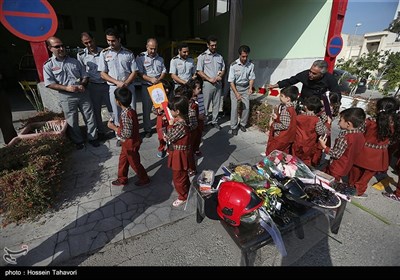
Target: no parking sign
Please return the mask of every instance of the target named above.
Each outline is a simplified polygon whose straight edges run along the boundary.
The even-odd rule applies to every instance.
[[[0,21],[11,33],[20,38],[32,42],[43,42],[49,37],[55,34],[58,24],[56,13],[47,0],[0,0]]]

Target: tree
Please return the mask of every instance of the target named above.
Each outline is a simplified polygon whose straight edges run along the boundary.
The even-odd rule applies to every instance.
[[[374,73],[378,71],[379,74],[380,65],[384,64],[388,55],[388,51],[382,52],[374,52],[363,54],[359,57],[355,59],[350,59],[346,61],[343,59],[339,59],[337,66],[344,70],[345,70],[352,74],[357,76],[357,80],[352,89],[350,95],[356,91],[359,83],[361,79],[368,79]]]
[[[397,95],[400,90],[400,53],[396,51],[396,53],[393,52],[388,55],[388,57],[386,61],[386,74],[384,74],[384,78],[388,80],[388,81],[385,86],[384,91],[386,93],[390,90],[394,90],[397,86],[397,91],[395,95]]]

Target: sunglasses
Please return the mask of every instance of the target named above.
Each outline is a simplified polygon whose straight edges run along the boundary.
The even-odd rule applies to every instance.
[[[61,47],[65,47],[64,46],[62,43],[61,45],[50,46],[53,48],[60,49]]]

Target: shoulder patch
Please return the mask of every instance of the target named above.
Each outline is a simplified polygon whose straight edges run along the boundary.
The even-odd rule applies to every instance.
[[[78,55],[83,55],[85,51],[86,50],[82,50],[78,52]]]
[[[201,56],[202,55],[206,55],[206,52],[204,52],[199,55]]]
[[[101,52],[103,52],[107,51],[111,49],[111,47],[106,47],[108,48],[104,48]]]
[[[145,56],[145,54],[147,53],[143,52],[138,55],[140,56]]]
[[[179,57],[180,56],[176,56],[171,59],[178,59]]]
[[[51,57],[46,61],[45,61],[43,65],[44,65],[51,61]]]
[[[237,62],[235,61],[231,63],[231,66],[233,66],[237,64]]]

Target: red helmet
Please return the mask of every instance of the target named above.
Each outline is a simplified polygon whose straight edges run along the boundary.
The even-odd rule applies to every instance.
[[[231,181],[229,182],[225,182],[221,184],[219,189],[218,196],[217,214],[225,221],[234,226],[239,226],[241,217],[257,209],[262,206],[263,200],[254,192],[252,188],[245,184],[240,182]]]

